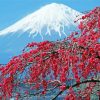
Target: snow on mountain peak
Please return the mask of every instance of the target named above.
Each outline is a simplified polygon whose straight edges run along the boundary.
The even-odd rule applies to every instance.
[[[79,15],[81,16],[82,14],[80,12],[76,11],[69,7],[63,4],[59,4],[53,3],[51,4],[49,4],[45,6],[34,12],[33,13],[28,15],[14,24],[5,29],[0,31],[0,35],[5,35],[10,33],[14,33],[18,32],[23,33],[27,31],[31,34],[30,35],[36,36],[39,33],[42,37],[42,31],[45,27],[46,29],[46,33],[44,34],[48,34],[51,35],[51,32],[52,30],[60,34],[58,35],[61,36],[61,33],[65,34],[64,29],[65,27],[69,28],[69,26],[75,26],[78,24],[73,21],[77,18],[75,17]]]

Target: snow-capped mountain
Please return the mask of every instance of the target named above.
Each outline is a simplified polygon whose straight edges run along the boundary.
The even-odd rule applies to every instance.
[[[0,31],[0,62],[1,64],[4,60],[8,61],[8,59],[12,57],[14,55],[16,55],[20,53],[22,49],[26,46],[26,44],[33,41],[37,41],[37,42],[45,40],[55,40],[64,38],[70,34],[70,32],[76,30],[76,26],[78,25],[78,22],[76,23],[73,22],[79,17],[76,16],[82,16],[82,13],[79,12],[63,4],[59,4],[53,3],[51,4],[49,4],[30,14],[20,20],[14,24],[5,29]]]
[[[74,20],[76,20],[77,16],[82,14],[80,13],[77,11],[76,11],[73,9],[63,4],[59,4],[53,3],[51,4],[49,4],[41,8],[35,12],[34,12],[31,14],[30,14],[14,24],[7,28],[1,31],[0,30],[0,35],[4,35],[15,32],[24,32],[28,31],[30,34],[31,36],[31,34],[36,35],[34,34],[39,33],[40,35],[43,33],[41,33],[44,28],[46,28],[46,33],[49,34],[50,34],[50,31],[53,30],[56,32],[58,32],[61,37],[61,32],[64,33],[64,27],[70,28],[71,27],[76,25],[78,23],[74,23]]]

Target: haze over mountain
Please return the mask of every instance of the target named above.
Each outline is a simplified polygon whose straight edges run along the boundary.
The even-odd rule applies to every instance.
[[[7,61],[5,62],[7,62],[9,58],[22,52],[20,51],[25,47],[27,43],[34,41],[41,42],[39,41],[48,40],[54,41],[58,39],[62,39],[69,35],[72,31],[76,30],[76,28],[78,24],[78,22],[76,23],[74,23],[75,20],[81,16],[82,16],[82,13],[79,12],[63,4],[59,4],[54,3],[50,4],[49,4],[30,14],[20,20],[14,24],[8,27],[3,30],[0,31],[0,63]]]

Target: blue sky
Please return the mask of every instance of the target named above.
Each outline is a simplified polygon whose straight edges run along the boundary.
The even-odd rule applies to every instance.
[[[1,30],[12,24],[22,18],[30,13],[31,13],[43,6],[49,3],[52,3],[53,2],[66,4],[66,5],[71,7],[81,12],[82,12],[93,9],[94,7],[99,6],[100,6],[100,0],[0,0],[0,30]]]

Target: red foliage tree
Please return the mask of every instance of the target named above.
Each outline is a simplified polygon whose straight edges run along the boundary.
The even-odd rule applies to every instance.
[[[65,100],[75,100],[79,99],[80,100],[84,99],[86,100],[90,100],[92,94],[94,94],[100,96],[100,7],[96,7],[95,9],[91,11],[81,18],[82,21],[80,22],[79,26],[80,32],[74,32],[67,38],[61,41],[52,42],[48,41],[41,42],[39,43],[33,42],[28,44],[25,49],[24,49],[22,54],[12,58],[8,63],[7,65],[1,65],[0,68],[0,100],[7,100],[14,97],[18,100],[21,98],[24,98],[39,95],[49,95],[53,93],[54,97],[52,97],[52,100],[55,100],[58,96],[62,94],[66,94],[64,97]]]

